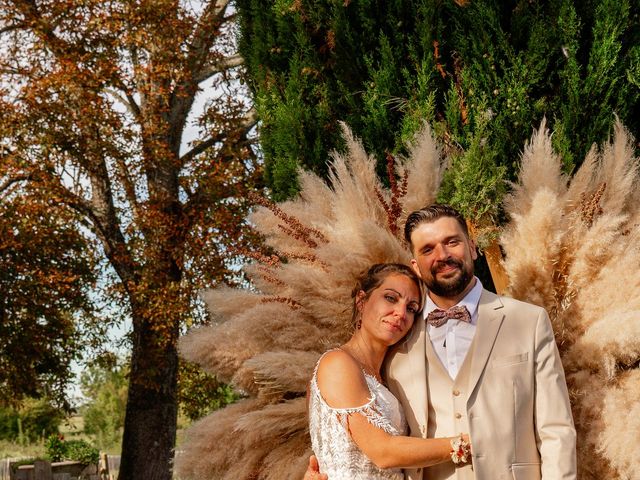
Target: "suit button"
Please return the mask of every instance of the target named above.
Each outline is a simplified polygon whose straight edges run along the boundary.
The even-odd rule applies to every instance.
[[[453,389],[453,395],[455,396],[459,396],[461,392],[459,390],[455,389],[454,391]]]
[[[455,416],[456,419],[458,419],[462,418],[462,415],[460,413],[456,413]]]

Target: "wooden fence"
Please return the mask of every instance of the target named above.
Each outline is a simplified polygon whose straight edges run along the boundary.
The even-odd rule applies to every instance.
[[[102,454],[98,465],[93,465],[85,466],[77,462],[56,462],[52,463],[42,460],[37,460],[33,464],[23,465],[12,468],[12,463],[18,462],[23,459],[4,459],[0,460],[0,480],[116,480],[120,464],[120,456]]]

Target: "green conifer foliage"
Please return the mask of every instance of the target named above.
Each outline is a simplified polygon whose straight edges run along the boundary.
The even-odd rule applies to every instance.
[[[477,221],[496,221],[496,206],[508,179],[514,178],[523,144],[545,115],[554,133],[555,148],[562,154],[566,171],[572,171],[594,142],[601,142],[609,136],[616,114],[637,138],[640,121],[640,4],[629,0],[557,1],[425,0],[355,1],[299,0],[238,0],[242,51],[247,63],[248,80],[254,93],[261,120],[261,140],[266,166],[266,179],[277,201],[296,193],[295,172],[299,165],[326,175],[328,151],[340,147],[338,120],[347,122],[369,151],[379,155],[381,176],[386,152],[402,153],[405,144],[425,120],[432,124],[452,161],[439,199],[453,203]]]

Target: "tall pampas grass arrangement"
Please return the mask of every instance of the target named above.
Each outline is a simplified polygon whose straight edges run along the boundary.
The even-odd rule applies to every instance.
[[[508,295],[543,306],[550,313],[568,380],[578,435],[578,479],[637,479],[640,471],[640,401],[640,281],[640,206],[638,161],[634,154],[633,139],[620,123],[616,124],[612,142],[591,150],[579,170],[570,179],[561,173],[561,158],[552,151],[550,134],[543,123],[524,150],[519,178],[505,202],[505,209],[511,219],[500,240],[506,256],[504,265],[509,278]]]
[[[255,261],[244,267],[254,286],[244,290],[221,288],[207,292],[204,297],[213,317],[212,325],[193,330],[181,339],[179,348],[183,357],[199,364],[245,394],[246,398],[195,423],[187,432],[185,441],[176,457],[176,470],[180,478],[225,480],[302,478],[311,452],[308,432],[305,395],[308,380],[321,353],[346,341],[350,335],[351,293],[356,277],[374,263],[387,262],[407,263],[410,257],[402,238],[404,221],[408,213],[434,201],[442,176],[442,158],[429,127],[425,126],[408,148],[407,158],[388,158],[390,187],[383,186],[375,172],[376,159],[369,157],[360,142],[343,126],[347,153],[333,155],[329,183],[309,172],[299,172],[301,190],[298,198],[275,205],[263,199],[255,199],[260,205],[250,219],[274,253],[270,255],[254,254]]]
[[[203,419],[191,426],[175,462],[180,479],[263,480],[303,477],[310,451],[305,396],[307,382],[320,353],[344,342],[350,334],[350,294],[356,275],[377,262],[408,262],[410,256],[400,236],[407,213],[434,201],[442,178],[443,159],[427,125],[410,147],[408,158],[388,159],[391,187],[385,188],[375,174],[375,160],[367,155],[359,141],[344,126],[347,154],[334,154],[329,184],[310,172],[300,172],[301,193],[296,199],[275,205],[261,198],[251,220],[275,254],[253,254],[255,261],[244,267],[254,284],[250,290],[220,288],[204,293],[213,322],[189,333],[179,344],[183,357],[197,363],[243,392],[246,398]],[[503,203],[510,220],[500,236],[509,281],[507,295],[545,307],[550,315],[567,376],[578,435],[578,479],[635,479],[640,469],[640,368],[640,198],[638,160],[634,157],[633,139],[620,123],[616,124],[612,142],[589,152],[580,169],[571,177],[562,173],[562,161],[552,148],[551,136],[543,122],[524,149],[519,179]]]

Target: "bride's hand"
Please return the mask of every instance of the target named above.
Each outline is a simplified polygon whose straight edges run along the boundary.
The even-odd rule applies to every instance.
[[[319,473],[319,466],[316,456],[312,455],[309,460],[309,464],[304,476],[303,480],[328,480],[328,475]]]

